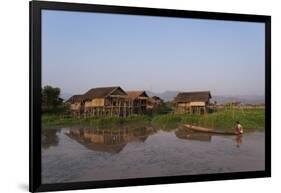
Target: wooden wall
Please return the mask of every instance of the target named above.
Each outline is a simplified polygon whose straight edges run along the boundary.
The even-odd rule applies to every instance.
[[[197,101],[193,101],[195,102],[190,102],[190,106],[204,106],[207,104],[205,102]]]
[[[72,110],[76,110],[76,111],[80,110],[81,106],[81,105],[80,101],[79,103],[74,103],[70,104],[70,109]]]
[[[103,107],[104,105],[104,101],[105,103],[104,98],[97,98],[95,99],[94,99],[90,101],[86,101],[85,104],[85,108],[92,107]]]

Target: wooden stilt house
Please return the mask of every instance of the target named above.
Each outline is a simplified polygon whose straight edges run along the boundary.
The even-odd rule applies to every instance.
[[[91,89],[87,92],[84,94],[85,108],[85,113],[86,115],[99,116],[128,116],[130,113],[130,109],[131,107],[128,99],[127,94],[121,87],[98,87],[100,88],[95,88]]]
[[[84,113],[84,104],[83,95],[73,95],[73,96],[69,98],[66,102],[68,105],[69,103],[71,113],[74,115],[80,115]]]
[[[132,108],[132,113],[135,114],[145,114],[147,109],[147,106],[148,96],[145,91],[126,91],[127,94],[131,104]]]
[[[163,99],[161,99],[161,98],[157,96],[152,96],[154,97],[149,97],[147,105],[147,109],[152,110],[157,109],[160,105],[164,103]]]
[[[208,106],[210,102],[211,96],[210,91],[202,91],[198,92],[181,92],[175,97],[173,102],[174,104],[175,109],[175,113],[182,113],[199,114],[203,114],[208,112],[209,111]]]

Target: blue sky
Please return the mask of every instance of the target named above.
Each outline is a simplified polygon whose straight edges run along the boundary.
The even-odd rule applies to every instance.
[[[162,17],[140,16],[62,11],[50,11],[44,10],[42,14],[42,84],[60,87],[63,93],[82,93],[93,87],[108,86],[120,86],[127,90],[134,90],[138,89],[159,92],[170,90],[187,91],[210,90],[213,95],[264,95],[265,72],[264,67],[265,63],[264,24],[260,23],[224,21]]]

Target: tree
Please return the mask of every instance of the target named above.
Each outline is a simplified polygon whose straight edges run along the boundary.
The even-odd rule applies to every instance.
[[[42,90],[42,105],[43,111],[56,111],[57,108],[62,105],[63,99],[60,98],[60,90],[61,89],[50,86],[44,86],[44,88]]]

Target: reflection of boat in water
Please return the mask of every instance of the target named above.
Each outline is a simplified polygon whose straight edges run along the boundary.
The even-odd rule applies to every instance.
[[[177,136],[180,139],[193,140],[200,141],[211,142],[211,138],[212,138],[211,134],[207,133],[198,132],[194,132],[194,131],[183,128],[180,128],[175,131],[176,138]]]
[[[92,129],[94,128],[87,129],[89,128],[83,129],[71,129],[65,133],[67,136],[76,141],[88,149],[95,151],[99,151],[111,153],[117,153],[121,152],[124,147],[125,147],[127,143],[135,141],[144,142],[148,137],[150,135],[156,132],[156,130],[152,128],[148,127],[144,128],[136,129],[131,130],[129,129]]]

